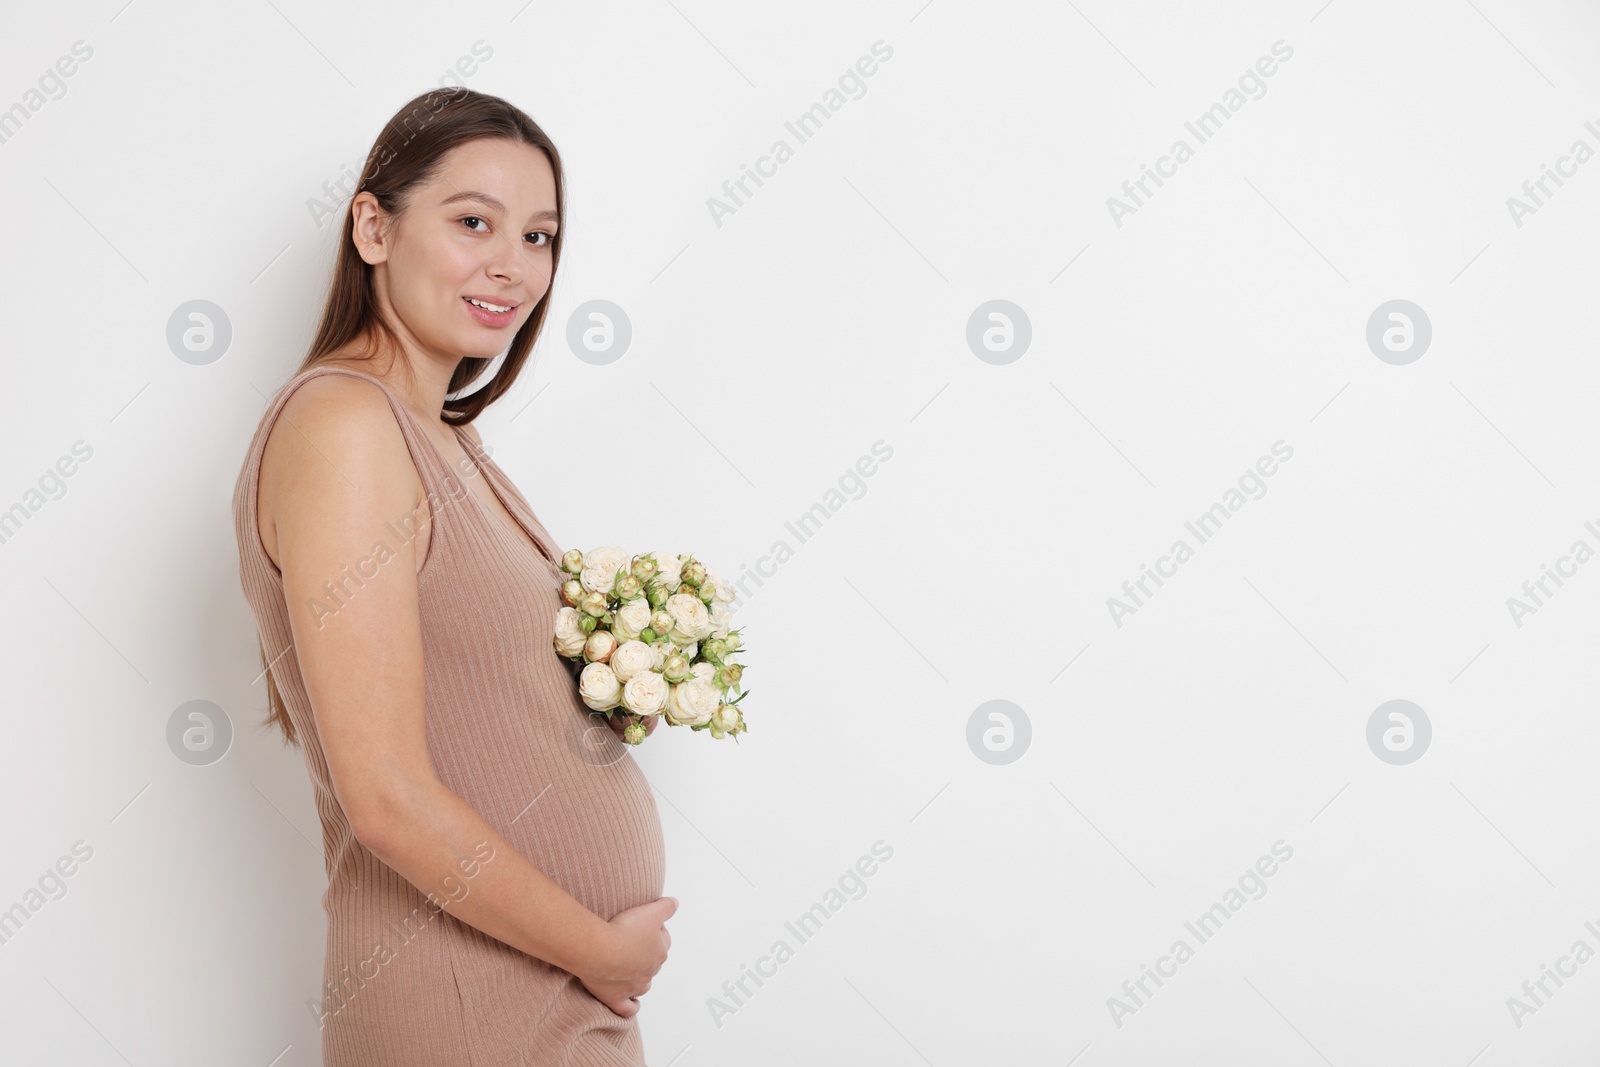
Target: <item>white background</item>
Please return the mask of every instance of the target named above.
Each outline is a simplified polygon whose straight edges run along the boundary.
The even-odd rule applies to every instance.
[[[747,600],[750,732],[737,743],[667,730],[638,749],[666,828],[673,950],[639,1016],[651,1064],[1579,1065],[1600,1058],[1600,961],[1588,962],[1518,1027],[1506,1002],[1600,923],[1594,655],[1600,562],[1589,562],[1518,626],[1506,602],[1600,523],[1593,326],[1600,161],[1590,161],[1518,226],[1506,202],[1600,123],[1599,11],[1577,2],[927,4],[335,4],[288,0],[239,5],[118,1],[8,11],[0,108],[11,108],[78,39],[94,54],[0,149],[0,308],[8,331],[0,509],[19,504],[78,439],[94,454],[0,549],[9,734],[0,757],[0,909],[12,906],[80,839],[94,854],[0,951],[0,1059],[27,1064],[317,1065],[324,874],[303,758],[266,732],[254,625],[240,590],[228,495],[266,399],[300,364],[321,307],[339,217],[319,230],[306,202],[361,161],[384,120],[483,42],[493,53],[462,81],[528,110],[562,150],[570,189],[567,243],[547,330],[514,393],[479,421],[485,439],[564,548],[614,542],[695,552],[734,578],[784,539],[795,552]],[[227,756],[202,768],[175,759],[164,734],[174,708],[213,700],[235,728]],[[1434,732],[1422,759],[1392,766],[1367,747],[1367,719],[1391,698],[1422,706]],[[229,351],[205,367],[179,361],[164,337],[174,308],[213,300],[234,329]],[[619,304],[634,327],[625,356],[598,367],[567,348],[567,319],[594,298]],[[1367,347],[1368,316],[1394,298],[1423,308],[1434,336],[1419,360],[1393,366]],[[973,310],[997,298],[1024,309],[1032,344],[1004,366],[978,359],[965,338]],[[1032,736],[1021,759],[993,766],[968,747],[973,710],[998,698],[1024,709]],[[1294,856],[1203,946],[1184,929],[1280,839]],[[1203,546],[1184,530],[1281,439],[1294,456]],[[785,930],[881,839],[894,854],[808,943]],[[1206,144],[1185,130],[1278,42],[1294,53]],[[803,545],[788,528],[881,439],[894,455]],[[878,40],[894,52],[809,142],[783,127],[818,102]],[[1119,627],[1106,603],[1182,536],[1197,553]],[[1181,137],[1195,155],[1118,227],[1106,203]],[[1182,937],[1196,954],[1118,1026],[1108,1001]],[[782,137],[795,155],[719,225],[707,204]],[[718,1026],[710,1002],[782,938],[795,955]],[[676,475],[640,477],[639,437],[645,426]],[[626,493],[599,493],[578,467],[611,471]]]

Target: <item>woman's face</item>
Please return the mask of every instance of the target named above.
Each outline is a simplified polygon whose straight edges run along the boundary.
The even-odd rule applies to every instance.
[[[491,359],[502,352],[548,290],[552,273],[551,245],[557,231],[554,173],[543,151],[522,143],[498,138],[477,140],[456,147],[444,156],[434,177],[414,188],[404,212],[388,234],[364,245],[362,257],[374,265],[377,293],[404,338],[444,360],[462,357]],[[510,310],[502,312],[474,306],[469,298]]]

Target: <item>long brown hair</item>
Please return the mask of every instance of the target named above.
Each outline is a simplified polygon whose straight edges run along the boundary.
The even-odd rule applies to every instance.
[[[555,178],[557,227],[551,242],[551,287],[512,339],[498,372],[484,385],[467,396],[451,397],[476,381],[492,361],[484,358],[461,358],[450,380],[442,419],[448,426],[469,425],[484,409],[511,389],[545,324],[564,237],[564,175],[559,153],[550,138],[526,113],[501,98],[462,87],[448,87],[423,93],[402,106],[381,130],[370,151],[354,195],[370,191],[388,217],[398,219],[408,207],[415,188],[435,175],[446,152],[467,142],[489,138],[513,140],[542,150],[548,158]],[[373,268],[362,259],[353,241],[354,213],[347,206],[330,285],[317,333],[297,374],[321,363],[352,344],[374,342],[379,334],[397,351],[400,345],[391,325],[384,320],[374,291]],[[260,652],[265,674],[269,713],[263,727],[278,726],[288,743],[300,744],[272,674],[264,646]]]

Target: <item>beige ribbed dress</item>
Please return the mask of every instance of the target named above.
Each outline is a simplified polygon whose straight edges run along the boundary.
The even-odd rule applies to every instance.
[[[266,408],[232,495],[242,581],[276,683],[301,741],[320,819],[329,885],[322,899],[328,934],[320,1008],[324,1067],[639,1067],[645,1063],[637,1016],[623,1019],[590,994],[575,976],[497,940],[445,912],[357,841],[336,798],[292,642],[282,578],[260,541],[256,512],[259,465],[270,430],[293,389],[318,374],[341,373],[369,380],[387,395],[423,484],[432,513],[428,547],[416,573],[424,650],[427,748],[437,775],[521,853],[602,919],[662,896],[665,871],[662,830],[652,792],[629,750],[577,697],[572,666],[551,647],[560,587],[559,550],[506,474],[462,432],[455,434],[525,536],[513,531],[476,496],[397,395],[382,380],[351,369],[325,365],[307,369],[286,383]],[[390,526],[391,547],[416,533]]]

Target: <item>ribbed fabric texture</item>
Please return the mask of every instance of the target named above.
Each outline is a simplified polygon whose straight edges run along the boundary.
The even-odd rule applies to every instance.
[[[495,1067],[518,1064],[559,1067],[639,1067],[645,1063],[637,1016],[624,1020],[591,995],[573,975],[498,941],[445,912],[357,841],[335,795],[292,638],[282,576],[259,541],[256,507],[260,460],[273,425],[293,389],[321,373],[347,374],[373,383],[388,398],[429,499],[429,545],[416,573],[424,651],[427,747],[436,772],[522,854],[602,919],[662,896],[665,874],[663,838],[655,800],[629,749],[577,698],[573,665],[555,655],[552,644],[561,580],[560,551],[506,474],[462,432],[455,435],[478,468],[459,473],[389,386],[371,375],[343,367],[319,365],[285,383],[268,406],[240,471],[233,496],[242,588],[257,621],[262,646],[301,743],[320,819],[329,885],[323,897],[327,926],[321,1037],[325,1067]],[[516,532],[476,497],[468,478],[482,476],[520,527]],[[417,533],[391,523],[383,538],[393,550]],[[352,561],[341,596],[357,595],[363,581]],[[299,619],[309,626],[310,608],[302,604]]]

